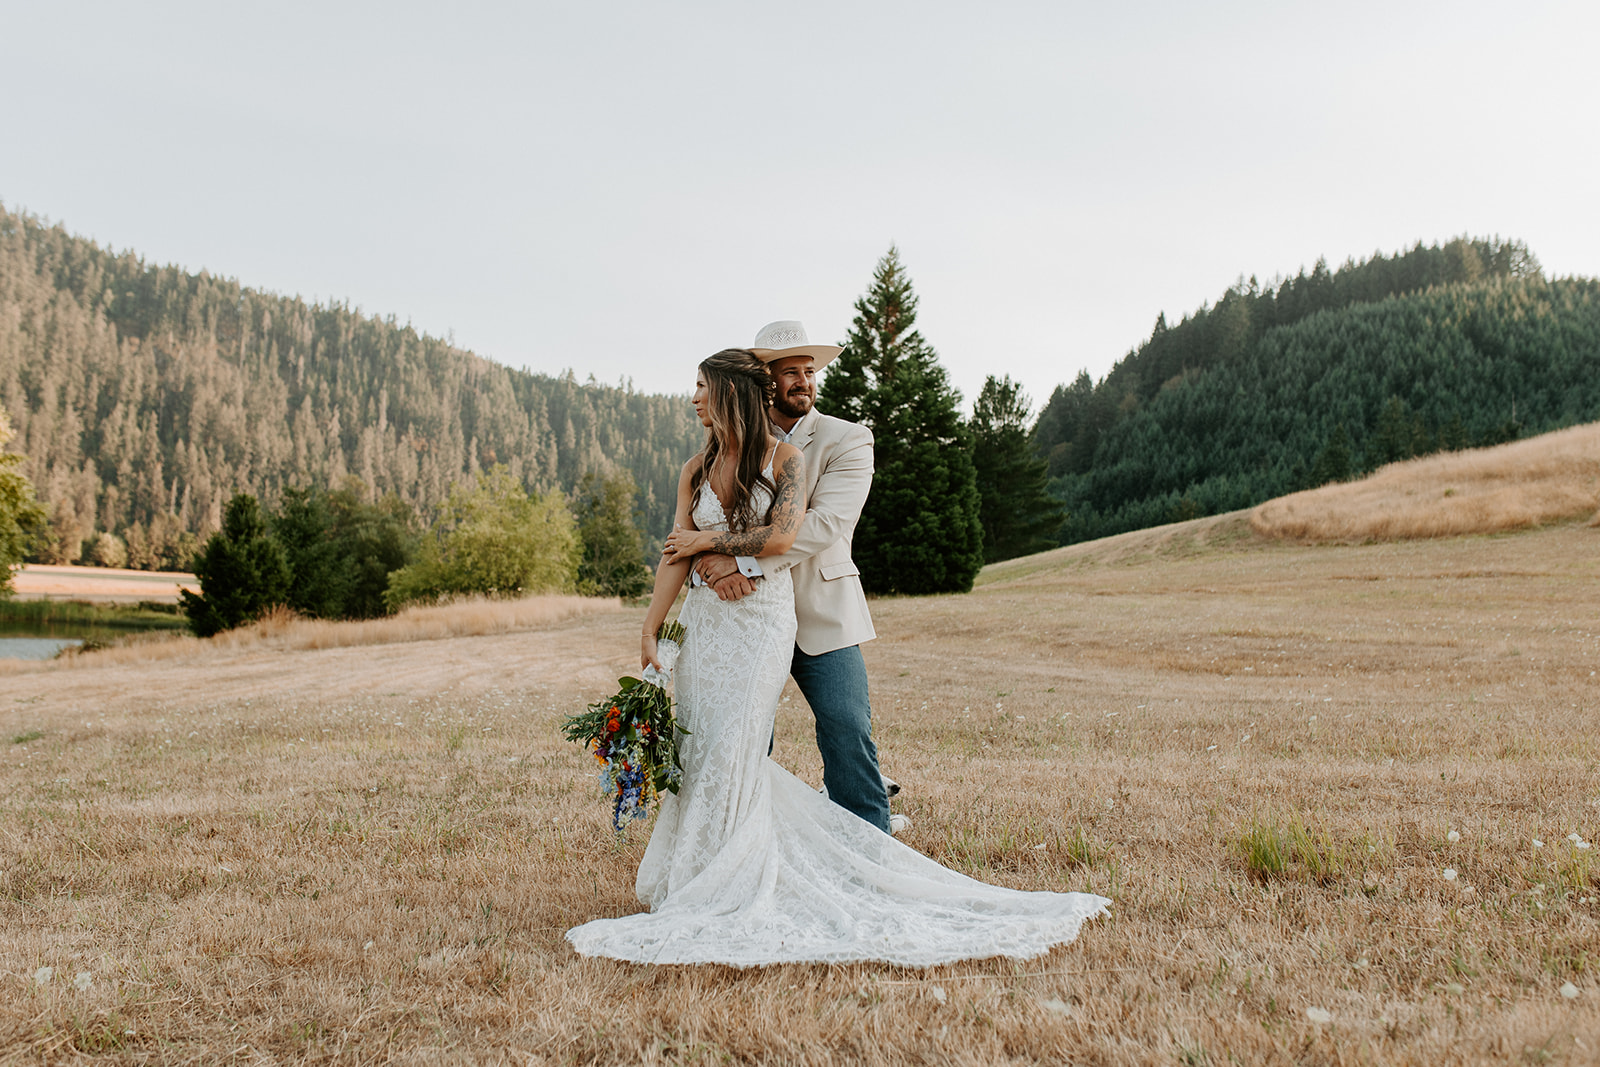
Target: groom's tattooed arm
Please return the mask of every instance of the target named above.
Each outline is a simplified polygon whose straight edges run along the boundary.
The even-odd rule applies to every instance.
[[[761,556],[776,535],[785,548],[791,542],[805,514],[804,502],[801,497],[804,466],[800,453],[796,452],[784,460],[776,481],[776,490],[769,516],[769,524],[743,533],[717,532],[712,536],[710,550],[731,556]]]

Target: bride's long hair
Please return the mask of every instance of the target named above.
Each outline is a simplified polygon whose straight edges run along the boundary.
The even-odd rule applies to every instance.
[[[725,510],[731,532],[745,532],[759,524],[752,502],[753,491],[758,484],[775,494],[775,483],[764,474],[769,409],[777,388],[764,363],[747,349],[725,349],[705,359],[698,367],[706,382],[706,411],[711,423],[698,467],[691,476],[691,512],[697,504],[711,472],[725,453],[734,460],[731,503]]]

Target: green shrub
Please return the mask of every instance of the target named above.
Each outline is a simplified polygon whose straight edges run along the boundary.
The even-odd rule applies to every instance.
[[[465,485],[454,485],[431,532],[423,539],[416,561],[390,574],[384,598],[391,610],[412,602],[431,602],[448,595],[479,595],[509,597],[541,592],[571,591],[575,587],[580,548],[573,518],[560,492],[531,497],[503,467],[497,467]]]

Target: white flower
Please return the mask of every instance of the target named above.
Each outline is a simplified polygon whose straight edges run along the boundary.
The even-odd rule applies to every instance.
[[[1574,845],[1578,844],[1582,839],[1580,835],[1576,833],[1568,834],[1567,840]]]
[[[1040,1007],[1049,1013],[1061,1016],[1068,1016],[1071,1012],[1070,1006],[1066,1003],[1058,999],[1052,998],[1050,999],[1042,1000],[1038,1002]]]
[[[370,939],[363,947],[363,951],[369,951],[374,948],[375,942]]]
[[[86,991],[93,985],[93,976],[88,972],[79,972],[74,979],[73,985],[80,991]]]
[[[1570,981],[1565,983],[1561,986],[1559,991],[1562,997],[1569,999],[1576,999],[1579,995],[1579,989]]]
[[[1442,871],[1442,877],[1447,881],[1454,881],[1457,877],[1457,872],[1455,869],[1447,868]]]
[[[1320,1025],[1327,1024],[1332,1021],[1332,1014],[1327,1010],[1320,1007],[1311,1006],[1307,1008],[1305,1012],[1307,1019],[1313,1023]]]
[[[43,985],[51,981],[54,974],[54,969],[49,966],[44,966],[37,969],[33,976],[36,983]]]
[[[1460,838],[1459,832],[1455,830],[1451,830],[1447,835],[1447,840],[1452,843],[1459,842]]]
[[[934,1000],[941,1004],[946,1003],[947,997],[946,991],[942,987],[934,986],[929,989],[930,994]]]
[[[1578,850],[1586,850],[1591,847],[1591,843],[1587,841],[1580,841],[1574,844]]]
[[[1537,839],[1533,839],[1532,845],[1536,849],[1542,849],[1544,846],[1544,841]]]

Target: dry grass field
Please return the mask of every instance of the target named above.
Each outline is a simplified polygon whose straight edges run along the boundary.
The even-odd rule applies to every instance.
[[[1365,479],[1293,494],[1261,504],[1251,515],[1252,528],[1262,535],[1310,542],[1388,540],[1526,529],[1579,517],[1590,517],[1592,525],[1600,525],[1600,423],[1591,423],[1495,447],[1434,455],[1386,466]]]
[[[878,640],[866,646],[885,768],[904,783],[911,845],[976,877],[1021,888],[1094,889],[1116,903],[1073,944],[1029,963],[979,961],[918,972],[889,967],[653,968],[576,958],[562,939],[571,924],[635,909],[630,887],[647,826],[615,844],[584,753],[560,740],[555,724],[629,669],[641,609],[524,611],[514,626],[371,635],[375,645],[315,639],[280,623],[226,642],[89,654],[0,674],[0,1062],[315,1063],[1581,1063],[1600,1058],[1600,862],[1585,844],[1600,834],[1600,532],[1577,522],[1524,533],[1370,545],[1297,546],[1258,538],[1240,515],[1135,533],[988,568],[971,596],[877,601]],[[820,776],[803,703],[791,693],[781,711],[777,758],[806,777]]]

